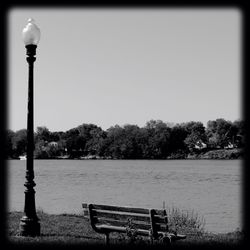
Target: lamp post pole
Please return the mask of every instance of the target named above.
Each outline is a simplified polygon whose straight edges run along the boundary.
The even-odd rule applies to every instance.
[[[24,215],[21,219],[19,227],[21,236],[40,236],[40,225],[39,220],[36,213],[35,200],[35,193],[34,186],[36,185],[34,181],[34,163],[33,159],[34,145],[34,130],[33,101],[33,68],[36,57],[35,58],[37,45],[34,43],[38,43],[40,36],[40,31],[34,23],[34,19],[29,19],[28,24],[23,31],[23,35],[26,49],[27,61],[29,66],[28,83],[28,102],[27,125],[27,150],[26,173],[26,181],[24,185],[26,188],[25,193]]]

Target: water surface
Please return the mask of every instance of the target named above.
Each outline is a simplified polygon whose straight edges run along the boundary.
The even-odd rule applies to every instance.
[[[242,181],[240,160],[34,160],[35,175],[36,207],[48,213],[82,213],[81,203],[85,202],[137,207],[162,208],[164,201],[166,207],[177,207],[181,209],[196,212],[206,220],[206,230],[213,232],[229,232],[241,227],[242,210],[241,205],[241,193]],[[7,165],[8,175],[8,210],[22,211],[24,206],[24,189],[26,161],[14,160],[9,160]]]

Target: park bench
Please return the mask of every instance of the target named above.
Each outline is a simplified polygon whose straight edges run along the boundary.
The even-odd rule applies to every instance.
[[[166,210],[137,208],[125,207],[112,206],[108,205],[88,204],[84,203],[82,206],[84,210],[84,216],[90,218],[90,223],[93,229],[97,232],[105,235],[106,240],[106,244],[109,244],[109,234],[113,232],[124,233],[134,232],[136,235],[149,236],[151,244],[156,240],[161,240],[166,243],[170,243],[174,241],[187,238],[185,235],[181,235],[174,233],[170,233],[168,229],[168,219],[167,215]]]

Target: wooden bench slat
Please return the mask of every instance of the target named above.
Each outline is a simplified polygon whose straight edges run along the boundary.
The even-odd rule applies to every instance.
[[[110,226],[105,224],[103,225],[97,225],[96,227],[99,229],[111,232],[121,232],[126,233],[127,231],[126,227],[112,226]],[[148,236],[149,234],[149,230],[138,229],[137,232],[140,235]]]
[[[130,225],[128,221],[115,220],[108,218],[102,218],[98,217],[98,221],[96,225],[101,224],[111,225],[125,227],[125,228],[129,228],[129,224]],[[148,224],[142,224],[142,223],[138,221],[134,221],[132,224],[132,228],[136,229],[141,229],[150,230],[151,226],[148,222]]]
[[[147,214],[149,213],[149,209],[141,208],[136,208],[124,207],[120,207],[108,205],[101,205],[95,204],[91,204],[93,207],[93,209],[107,210],[116,211],[125,212],[138,213],[143,214]]]
[[[166,216],[167,215],[165,210],[156,209],[152,209],[155,211],[155,215],[158,216]]]
[[[157,223],[155,224],[156,226],[157,231],[161,231],[165,232],[168,231],[168,225],[167,224]]]
[[[83,209],[87,209],[88,208],[88,204],[86,203],[82,203],[82,207]]]
[[[164,217],[156,215],[154,217],[156,223],[163,223],[164,224],[168,222],[168,221],[167,217]]]
[[[129,217],[125,218],[127,217],[121,218],[120,219],[117,217],[111,217],[99,216],[95,216],[94,215],[93,220],[94,218],[97,223],[100,219],[102,220],[106,220],[111,222],[112,221],[119,221],[124,224],[129,224],[133,225],[131,224],[144,225],[151,225],[150,221],[138,220],[133,219]]]
[[[121,207],[119,207],[108,205],[102,205],[92,204],[94,209],[110,210],[113,211],[127,212],[136,213],[148,214],[150,209],[140,208]],[[166,216],[166,212],[164,210],[154,209],[156,218],[158,216]],[[88,204],[86,203],[82,203],[82,208],[87,209],[88,209]]]
[[[113,218],[119,220],[127,220],[127,218],[131,218],[131,220],[140,221],[145,221],[149,223],[150,223],[150,218],[149,214],[137,214],[125,212],[111,211],[99,210],[93,209],[93,215],[99,217],[104,217]]]
[[[164,216],[163,218],[161,215],[154,215],[155,222],[158,223],[167,223],[168,221],[167,217]],[[83,216],[87,217],[89,216],[89,212],[87,208],[84,208],[83,212]],[[107,210],[109,211],[101,210],[97,210],[93,209],[93,211],[98,211],[99,214],[99,212],[102,213],[100,212],[105,211],[105,213],[112,213],[114,212]],[[150,219],[149,215],[147,214],[142,214],[142,219],[143,221],[143,216],[145,216],[145,217]],[[129,215],[133,216],[132,215],[128,213],[129,214],[123,214],[125,215]],[[119,212],[116,212],[116,214],[119,214]],[[140,216],[140,214],[135,215],[138,216]],[[139,221],[139,218],[138,219]]]

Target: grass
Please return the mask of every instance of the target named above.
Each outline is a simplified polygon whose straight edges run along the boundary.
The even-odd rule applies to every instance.
[[[171,232],[175,232],[183,234],[199,236],[205,233],[205,228],[204,230],[205,224],[205,219],[193,211],[184,211],[174,207],[172,208],[168,208],[167,211],[168,216],[169,220],[168,225],[169,223],[169,231]]]
[[[11,212],[7,213],[7,239],[10,244],[18,245],[48,244],[71,245],[88,245],[86,246],[98,245],[105,246],[105,240],[103,235],[95,232],[91,227],[89,221],[80,214],[66,214],[54,215],[45,213],[39,210],[37,213],[40,220],[41,230],[41,236],[37,237],[23,237],[19,236],[19,227],[20,219],[24,213],[20,212]],[[178,241],[173,244],[173,247],[184,246],[210,245],[213,246],[236,246],[243,243],[244,237],[243,232],[237,231],[224,234],[215,234],[204,232],[204,220],[194,213],[187,212],[185,213],[177,209],[171,209],[169,212],[169,230],[175,232],[187,234],[187,239]],[[129,244],[128,236],[114,233],[109,236],[111,236],[110,243],[114,246],[116,245]],[[136,244],[144,246],[150,246],[148,238],[138,237]]]

